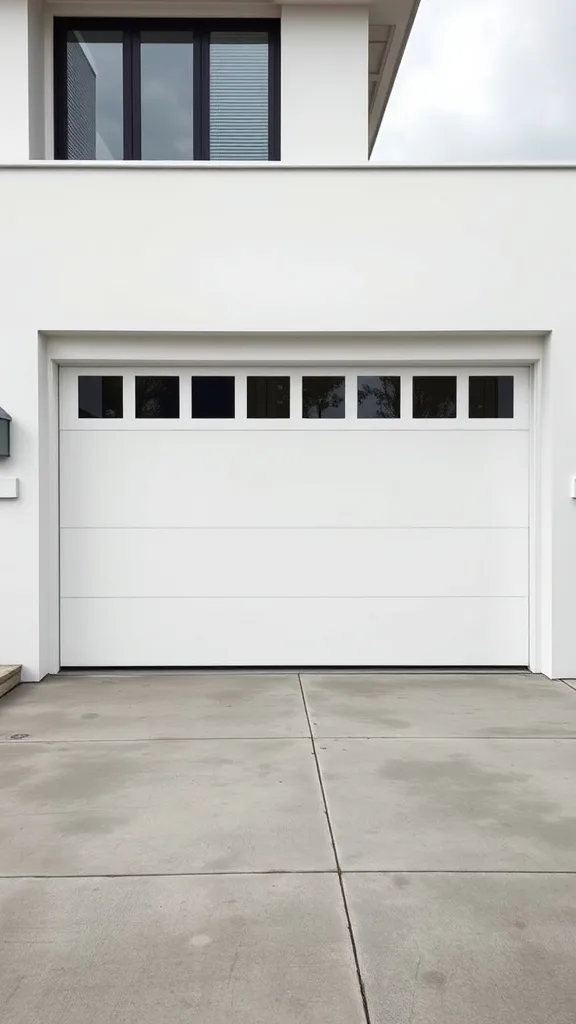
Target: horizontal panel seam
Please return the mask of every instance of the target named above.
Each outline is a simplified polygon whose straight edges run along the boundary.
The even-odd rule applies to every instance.
[[[327,427],[325,422],[322,426],[296,428],[282,427],[284,428],[273,427],[265,428],[259,427],[215,428],[190,426],[157,428],[158,427],[140,428],[125,427],[121,428],[76,428],[64,427],[60,428],[60,433],[153,433],[156,429],[158,433],[189,433],[206,432],[219,434],[226,433],[270,433],[274,432],[301,433],[305,432],[314,433],[322,432],[331,433],[349,432],[354,433],[379,433],[383,432],[400,433],[434,433],[439,432],[464,433],[490,433],[501,432],[506,433],[515,432],[529,434],[529,427],[511,427],[491,426],[483,428],[473,427],[455,427],[449,426],[435,427],[431,430],[424,427],[383,427],[378,428],[356,427]],[[241,421],[243,425],[247,421]]]
[[[216,595],[193,594],[185,595],[164,595],[160,594],[142,595],[62,595],[60,600],[215,600],[227,600],[231,601],[246,600],[330,600],[362,601],[387,600],[395,601],[400,600],[517,600],[526,601],[529,595],[525,594],[438,595],[415,594],[407,595],[390,594],[386,595],[316,595],[304,594],[292,595],[288,594],[276,595],[265,594],[251,595],[232,595],[228,594]]]
[[[518,526],[346,526],[268,526],[264,525],[248,526],[170,526],[60,526],[61,532],[68,531],[128,531],[132,530],[169,532],[176,531],[225,531],[229,532],[240,531],[280,531],[285,532],[292,531],[296,532],[307,531],[354,531],[358,532],[377,531],[437,531],[441,530],[450,531],[493,531],[497,530],[515,531],[527,533],[529,529],[528,525]]]

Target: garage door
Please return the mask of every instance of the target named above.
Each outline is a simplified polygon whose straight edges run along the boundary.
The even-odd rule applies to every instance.
[[[61,369],[61,662],[68,666],[329,666],[526,665],[528,658],[529,369],[407,367],[344,369],[68,368]]]

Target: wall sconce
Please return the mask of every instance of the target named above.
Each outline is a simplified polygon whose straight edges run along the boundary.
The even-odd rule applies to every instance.
[[[11,416],[0,407],[0,458],[6,458],[10,456],[10,428]]]

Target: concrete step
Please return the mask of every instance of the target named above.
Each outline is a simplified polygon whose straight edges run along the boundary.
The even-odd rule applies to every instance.
[[[0,666],[0,698],[21,682],[21,665],[12,665],[10,666]]]

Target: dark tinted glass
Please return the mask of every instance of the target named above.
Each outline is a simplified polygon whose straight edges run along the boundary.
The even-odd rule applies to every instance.
[[[400,418],[400,376],[358,376],[358,418]]]
[[[179,376],[136,376],[135,399],[136,418],[153,418],[170,419],[179,418]]]
[[[69,30],[66,39],[67,69],[66,94],[67,134],[67,158],[73,160],[122,160],[124,155],[123,116],[123,31],[95,30]]]
[[[210,419],[214,418],[233,419],[235,415],[235,378],[231,376],[198,376],[192,378],[192,418]]]
[[[249,376],[247,380],[247,418],[290,418],[290,378],[282,376],[275,377]]]
[[[302,380],[302,412],[303,418],[345,418],[345,386],[344,377],[305,376]]]
[[[413,418],[456,418],[456,376],[419,376],[413,378]]]
[[[191,31],[175,30],[171,31],[142,31],[141,36],[141,159],[156,160],[193,160],[193,35]]]
[[[123,418],[123,376],[79,376],[78,381],[78,418]]]
[[[513,418],[514,394],[514,377],[510,376],[470,376],[469,381],[469,418]]]

